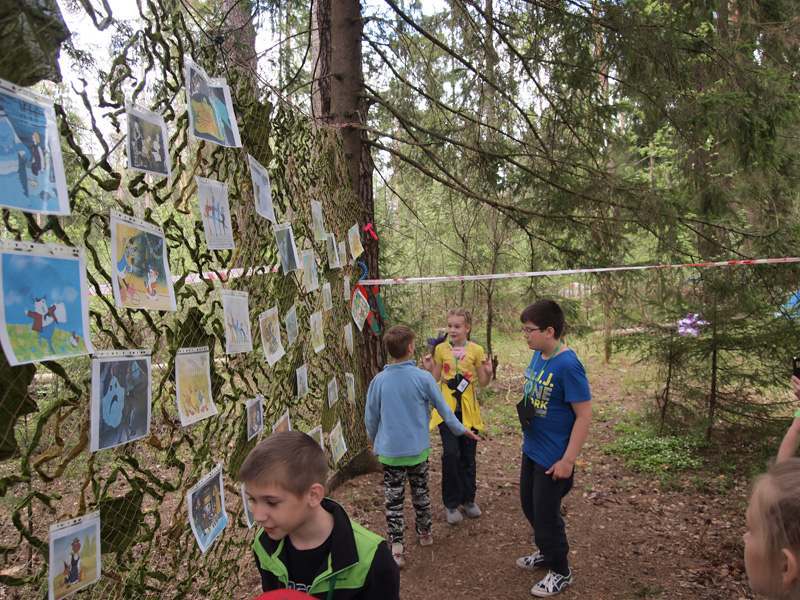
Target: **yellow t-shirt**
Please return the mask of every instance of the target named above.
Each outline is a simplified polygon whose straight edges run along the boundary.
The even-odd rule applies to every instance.
[[[456,410],[456,400],[446,382],[455,377],[457,372],[469,379],[471,383],[462,394],[461,402],[462,414],[462,422],[468,429],[473,428],[479,431],[484,431],[485,427],[480,414],[480,408],[475,397],[475,386],[480,385],[475,370],[480,366],[485,357],[483,348],[479,345],[469,341],[464,349],[465,355],[457,361],[449,342],[443,342],[436,346],[433,357],[434,361],[442,366],[441,379],[439,385],[444,398],[451,410]],[[430,428],[435,428],[443,421],[437,410],[433,409]]]

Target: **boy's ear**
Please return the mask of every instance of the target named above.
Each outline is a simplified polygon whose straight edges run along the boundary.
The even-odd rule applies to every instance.
[[[324,497],[324,486],[319,483],[314,483],[309,489],[309,506],[314,507],[320,504]]]
[[[781,550],[781,579],[783,586],[788,586],[796,584],[800,575],[799,568],[800,570],[800,564],[798,564],[798,556],[791,550],[785,548]]]

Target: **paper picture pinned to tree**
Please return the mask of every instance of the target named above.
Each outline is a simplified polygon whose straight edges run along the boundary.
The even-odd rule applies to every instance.
[[[322,425],[318,425],[310,431],[309,430],[308,435],[314,439],[320,446],[323,450],[325,450],[323,429],[322,431]]]
[[[341,241],[338,245],[338,250],[340,265],[343,267],[349,264],[347,257],[347,250],[345,241]],[[348,299],[349,301],[349,296]]]
[[[245,486],[244,482],[240,484],[241,495],[243,506],[243,510],[246,524],[249,529],[252,529],[256,523],[254,515],[250,507],[250,502],[249,497],[246,492]]]
[[[355,404],[355,376],[351,373],[345,373],[346,387],[346,394],[348,403]]]
[[[297,395],[298,399],[303,398],[308,392],[308,381],[307,364],[303,364],[300,368],[296,369]]]
[[[0,191],[0,206],[28,212],[58,215],[70,215],[70,209],[57,122],[52,100],[0,79]]]
[[[260,394],[255,397],[248,400],[246,405],[247,425],[247,437],[248,441],[252,439],[260,433],[264,429],[263,412],[263,403],[264,397]]]
[[[330,269],[341,268],[341,264],[334,233],[326,233],[326,248],[328,260],[328,265]]]
[[[151,363],[150,350],[113,350],[97,352],[93,355],[92,366],[91,409],[90,428],[91,434],[90,451],[96,451],[113,447],[141,438],[149,433],[151,413]]]
[[[319,311],[312,314],[310,318],[311,338],[311,342],[315,353],[318,353],[325,348],[323,324],[322,319],[322,312]]]
[[[328,404],[329,408],[333,406],[338,400],[339,395],[338,388],[338,382],[335,377],[327,384],[327,396]]]
[[[49,600],[58,600],[85,588],[100,579],[101,569],[100,511],[95,512],[70,520],[50,525],[49,554],[50,559],[49,570]]]
[[[220,535],[227,525],[228,517],[225,508],[225,501],[222,480],[222,467],[219,465],[188,491],[187,496],[190,525],[201,551],[205,553],[216,538]]]
[[[359,225],[355,223],[348,231],[348,239],[350,247],[351,255],[354,260],[358,258],[363,252],[363,248],[360,235]]]
[[[248,293],[243,291],[221,290],[226,336],[226,354],[233,354],[252,351],[252,338],[249,318]]]
[[[259,326],[263,350],[269,365],[273,366],[285,353],[281,340],[281,335],[279,326],[277,305],[275,307],[263,312],[259,317]],[[296,314],[295,316],[295,325],[296,323]]]
[[[351,297],[351,293],[350,278],[348,275],[343,277],[344,298],[348,303]]]
[[[322,208],[322,204],[318,201],[310,200],[312,220],[312,222],[315,241],[327,241],[327,234],[325,228]]]
[[[218,412],[212,398],[210,374],[210,358],[208,347],[199,347],[195,348],[182,348],[178,350],[175,360],[175,377],[178,409],[182,425],[186,426],[214,415]]]
[[[126,142],[126,150],[129,168],[161,177],[171,177],[171,167],[169,151],[169,142],[163,116],[133,103],[126,102],[127,131]]]
[[[184,58],[185,84],[189,122],[189,131],[191,135],[197,138],[230,147],[241,147],[241,141],[235,114],[233,109],[229,87],[224,78],[209,78],[203,69],[187,57]]]
[[[257,160],[248,154],[248,158],[250,169],[256,213],[274,223],[276,222],[271,192],[271,188],[269,176],[267,169],[260,164]]]
[[[331,448],[331,452],[334,459],[334,463],[338,463],[345,454],[346,454],[347,450],[342,428],[341,421],[339,421],[331,432],[329,437],[329,441]]]
[[[283,431],[292,431],[290,420],[289,412],[288,408],[283,415],[273,424],[272,429],[272,433]]]
[[[299,268],[299,261],[291,224],[287,222],[276,225],[273,229],[278,247],[284,274],[287,274]]]
[[[370,315],[370,307],[362,286],[357,286],[352,290],[351,303],[351,315],[359,330],[361,331],[369,313]]]
[[[292,305],[286,316],[286,324],[288,344],[290,345],[294,343],[298,336],[298,325],[296,309],[296,305]]]
[[[346,347],[350,355],[352,356],[354,351],[354,345],[352,323],[347,323],[344,327],[344,334]]]
[[[92,352],[88,306],[88,291],[84,250],[79,248],[0,240],[0,341],[10,366],[87,354]]]
[[[319,289],[318,272],[315,255],[313,249],[303,250],[302,257],[303,281],[306,292],[311,292]]]
[[[171,311],[176,311],[176,302],[163,230],[158,226],[112,209],[110,213],[111,239],[111,259],[113,267],[112,287],[116,305],[125,308]]]
[[[212,250],[227,249],[235,249],[235,243],[233,235],[228,197],[228,183],[221,182],[206,178],[195,176],[199,206],[204,230],[207,247]]]
[[[322,290],[323,302],[323,307],[325,311],[331,311],[333,307],[332,301],[332,297],[331,284],[327,282],[323,284]]]

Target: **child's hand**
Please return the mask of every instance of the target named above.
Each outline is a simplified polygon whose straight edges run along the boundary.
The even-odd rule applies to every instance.
[[[469,429],[467,429],[464,434],[464,436],[470,439],[472,439],[479,442],[484,440],[482,440],[482,438]]]
[[[434,361],[431,353],[423,356],[422,360],[424,369],[430,372],[433,369]]]
[[[486,356],[482,362],[482,367],[487,376],[491,376],[493,372],[492,356],[490,355]]]

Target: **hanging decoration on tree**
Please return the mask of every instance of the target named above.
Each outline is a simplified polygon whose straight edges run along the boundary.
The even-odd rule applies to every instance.
[[[171,177],[171,167],[167,134],[163,116],[131,102],[126,102],[127,129],[126,148],[129,168],[151,174],[160,177]]]
[[[232,105],[230,90],[224,79],[220,78],[209,78],[203,69],[186,56],[184,60],[185,72],[185,83],[189,121],[189,129],[192,136],[228,147],[242,147],[235,114]]]
[[[702,320],[702,313],[688,313],[686,317],[678,321],[678,328],[677,333],[681,335],[688,336],[686,335],[698,336],[704,327],[709,324],[707,321]]]

